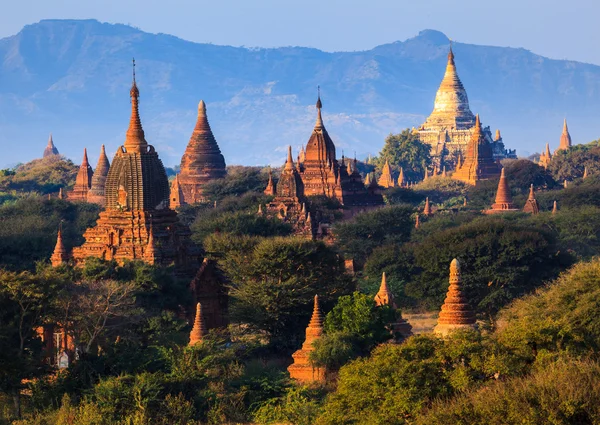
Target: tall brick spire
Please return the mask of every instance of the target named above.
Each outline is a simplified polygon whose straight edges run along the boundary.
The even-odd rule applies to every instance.
[[[450,266],[450,273],[449,286],[446,298],[440,312],[437,325],[434,329],[434,333],[445,335],[456,329],[467,328],[475,328],[476,324],[475,315],[468,302],[462,290],[462,286],[460,264],[457,259],[453,259]]]
[[[146,152],[148,145],[145,139],[145,135],[142,126],[139,113],[139,90],[136,83],[135,64],[135,60],[133,60],[133,79],[130,91],[131,105],[131,113],[129,127],[126,133],[126,139],[124,145],[127,152]]]
[[[536,214],[540,213],[539,212],[539,205],[536,199],[535,200],[534,188],[533,184],[531,184],[528,198],[526,201],[523,211],[527,213]]]
[[[502,168],[501,174],[497,190],[495,201],[490,210],[484,211],[488,214],[507,212],[511,212],[518,211],[513,204],[509,186],[506,178],[504,168]]]
[[[91,187],[92,180],[94,172],[89,164],[87,153],[87,149],[84,147],[84,153],[82,161],[78,173],[76,177],[76,182],[73,190],[69,193],[68,198],[69,200],[78,201],[87,201],[88,193]]]
[[[207,331],[202,314],[202,308],[201,303],[197,302],[196,311],[194,324],[192,329],[190,333],[190,339],[189,346],[193,346],[201,342],[206,335]]]
[[[423,213],[426,217],[429,217],[433,215],[432,209],[428,197],[426,197],[426,200],[424,208]]]
[[[564,120],[563,129],[560,140],[560,144],[558,150],[567,150],[571,148],[572,144],[572,142],[570,134],[568,129],[566,117]]]
[[[49,156],[58,155],[59,153],[53,142],[52,133],[50,133],[47,145],[43,153],[43,157],[45,158]]]

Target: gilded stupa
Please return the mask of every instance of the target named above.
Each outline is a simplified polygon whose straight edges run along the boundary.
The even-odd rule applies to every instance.
[[[196,124],[187,146],[184,154],[181,160],[179,180],[180,188],[183,195],[182,204],[191,204],[204,201],[203,188],[207,183],[213,180],[225,177],[226,173],[226,166],[225,161],[208,122],[205,103],[202,99],[199,103]]]
[[[434,108],[430,115],[418,130],[419,137],[421,141],[430,145],[433,164],[441,169],[442,165],[453,165],[458,155],[465,152],[472,135],[475,130],[476,118],[470,108],[467,93],[459,77],[456,69],[454,52],[450,47],[444,76],[435,97]],[[496,132],[498,138],[494,139],[489,127],[484,127],[482,131],[485,138],[492,146],[494,159],[516,158],[516,152],[511,150],[506,151],[499,131]]]
[[[199,268],[199,252],[191,242],[189,229],[178,221],[177,213],[169,208],[169,184],[163,164],[153,146],[147,143],[140,119],[138,104],[139,94],[134,72],[130,93],[131,101],[131,117],[124,144],[117,150],[106,178],[105,191],[105,207],[95,225],[84,232],[84,245],[73,249],[73,258],[76,264],[83,264],[89,256],[109,260],[115,260],[122,263],[128,260],[140,260],[152,264],[169,265],[174,264],[178,274],[185,275],[192,274]]]

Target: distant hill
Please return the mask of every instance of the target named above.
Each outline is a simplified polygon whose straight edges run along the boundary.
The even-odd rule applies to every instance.
[[[113,153],[124,140],[130,109],[128,94],[131,81],[131,57],[136,57],[142,119],[148,141],[156,146],[166,166],[178,163],[194,126],[198,100],[207,101],[209,119],[228,164],[282,164],[287,144],[297,147],[308,140],[314,121],[317,84],[322,88],[325,123],[341,152],[361,157],[378,152],[386,135],[410,126],[418,126],[431,111],[435,94],[444,72],[449,41],[441,32],[426,30],[411,39],[375,47],[370,51],[329,53],[304,47],[253,49],[192,43],[166,34],[149,34],[128,26],[101,23],[94,20],[46,20],[26,27],[18,34],[0,40],[0,167],[40,157],[51,131],[59,151],[79,163],[85,145],[94,164],[102,143]],[[600,66],[544,58],[523,49],[482,46],[454,43],[458,72],[468,92],[472,111],[480,113],[484,124],[501,129],[506,145],[524,154],[540,150],[547,141],[557,147],[563,120],[566,116],[575,143],[587,142],[600,136]]]

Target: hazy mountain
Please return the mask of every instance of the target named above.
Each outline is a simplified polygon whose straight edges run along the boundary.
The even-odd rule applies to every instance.
[[[130,112],[131,57],[136,58],[142,120],[149,143],[154,144],[166,165],[178,164],[193,128],[199,99],[207,101],[209,119],[228,164],[281,164],[287,144],[297,147],[308,139],[315,119],[316,86],[321,85],[325,123],[341,152],[361,157],[379,152],[386,134],[420,124],[431,111],[435,94],[445,69],[449,39],[440,32],[428,30],[411,39],[375,47],[370,51],[329,53],[307,48],[251,49],[191,43],[166,34],[149,34],[125,25],[103,24],[93,20],[48,20],[27,26],[16,35],[0,40],[0,167],[41,156],[50,131],[59,150],[79,163],[83,147],[87,147],[94,165],[102,142],[111,153],[123,142]],[[540,150],[547,141],[557,147],[564,116],[568,118],[575,144],[597,138],[600,132],[600,66],[544,58],[523,49],[482,46],[454,43],[458,72],[468,92],[472,111],[480,113],[484,125],[501,129],[507,147],[517,148],[520,154]]]

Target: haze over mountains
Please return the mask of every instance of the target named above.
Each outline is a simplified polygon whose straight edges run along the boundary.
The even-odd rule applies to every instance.
[[[387,134],[421,124],[432,109],[436,90],[444,73],[449,41],[441,32],[426,30],[413,38],[376,47],[368,51],[330,53],[302,47],[287,47],[274,49],[244,48],[192,43],[166,34],[150,34],[125,25],[103,24],[93,20],[48,20],[27,26],[15,36],[0,39],[0,168],[41,156],[50,131],[60,152],[79,162],[85,146],[94,165],[102,143],[106,145],[110,157],[123,142],[130,115],[131,58],[135,56],[142,120],[148,142],[155,145],[166,166],[178,164],[195,124],[198,100],[205,99],[210,123],[228,164],[282,164],[288,143],[296,148],[308,140],[315,118],[316,86],[321,85],[326,125],[340,152],[361,158],[379,151]],[[458,71],[467,91],[473,112],[480,113],[483,124],[501,130],[506,146],[524,154],[540,151],[546,142],[557,148],[564,116],[568,118],[573,143],[585,143],[600,137],[600,66],[548,59],[522,49],[453,43]]]

